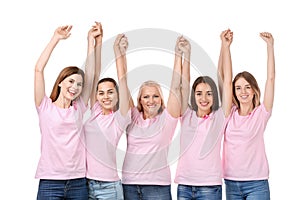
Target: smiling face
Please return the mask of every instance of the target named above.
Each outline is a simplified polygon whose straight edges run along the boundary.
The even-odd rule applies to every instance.
[[[118,94],[115,87],[114,83],[107,81],[106,81],[98,84],[97,96],[96,97],[98,101],[102,108],[102,110],[104,114],[108,114],[115,110],[117,102],[118,102]]]
[[[59,85],[61,94],[65,100],[71,101],[78,97],[81,94],[83,86],[83,79],[81,75],[79,74],[74,74],[65,78]]]
[[[203,116],[208,114],[211,112],[211,108],[213,104],[213,93],[211,88],[209,84],[205,83],[200,83],[196,86],[195,93],[195,102],[198,108],[198,112],[197,110],[198,116]]]
[[[143,110],[144,118],[148,118],[155,117],[158,113],[162,105],[162,98],[157,87],[153,86],[144,86],[141,91],[141,95],[139,101]]]
[[[248,82],[242,77],[236,81],[234,86],[235,94],[240,104],[245,104],[245,105],[249,104],[253,104],[254,92],[254,91],[249,82]]]

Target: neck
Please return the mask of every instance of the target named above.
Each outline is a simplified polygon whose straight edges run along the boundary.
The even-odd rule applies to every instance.
[[[143,113],[143,118],[146,119],[150,119],[156,117],[158,113],[156,112],[157,113],[152,113],[146,112],[148,113],[144,112]]]
[[[202,118],[206,118],[210,113],[212,111],[207,112],[199,110],[196,112],[196,113],[198,117]]]
[[[239,113],[240,115],[245,116],[250,114],[253,110],[254,109],[252,103],[250,104],[240,104]]]
[[[55,105],[61,108],[65,108],[63,109],[68,108],[69,108],[71,104],[71,101],[67,99],[60,96],[59,96],[55,102],[54,103]]]

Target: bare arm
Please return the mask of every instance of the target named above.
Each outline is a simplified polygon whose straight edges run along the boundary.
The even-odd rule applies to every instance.
[[[116,39],[114,44],[114,48],[116,63],[117,72],[119,84],[119,107],[120,111],[123,116],[127,116],[126,115],[130,107],[130,103],[129,98],[131,98],[128,88],[127,81],[127,74],[126,55],[126,51],[128,47],[128,42],[127,37],[123,34],[119,34]]]
[[[93,85],[90,97],[90,100],[91,108],[93,107],[97,100],[96,97],[96,90],[98,81],[100,76],[101,70],[101,55],[102,45],[103,31],[101,23],[97,22],[94,22],[97,24],[95,25],[100,31],[100,35],[98,35],[95,39],[95,72],[94,76]]]
[[[269,111],[272,109],[273,105],[274,98],[275,82],[275,66],[274,47],[274,40],[272,34],[267,32],[262,32],[261,34],[260,32],[260,37],[266,42],[267,46],[267,78],[265,86],[264,97],[263,103],[267,111]]]
[[[186,40],[184,40],[184,42],[181,48],[183,52],[184,58],[182,69],[181,88],[181,115],[183,115],[186,110],[188,106],[188,102],[190,94],[190,60],[191,48],[190,43]]]
[[[221,74],[223,74],[223,82],[222,80],[223,87],[218,89],[223,92],[221,98],[222,102],[222,107],[225,117],[227,117],[230,113],[231,108],[232,104],[232,95],[233,97],[232,90],[232,63],[231,59],[230,46],[232,42],[233,38],[233,33],[229,29],[227,30],[222,32],[220,37],[222,41],[221,50],[222,67]]]
[[[82,93],[82,97],[85,104],[87,105],[93,88],[93,84],[95,71],[95,61],[96,63],[95,54],[95,50],[94,43],[95,37],[96,37],[101,34],[98,26],[94,26],[89,30],[88,35],[88,39],[87,56],[85,68],[85,80],[84,87]]]
[[[36,64],[35,69],[34,93],[35,99],[35,105],[38,106],[42,103],[41,102],[45,95],[45,86],[44,73],[44,69],[54,49],[58,43],[61,39],[67,39],[71,34],[70,32],[72,28],[72,26],[61,26],[56,29],[53,36],[48,44],[40,56]]]
[[[190,51],[189,47],[190,47],[189,43],[186,39],[181,36],[177,39],[175,48],[175,52],[174,65],[172,79],[167,108],[169,113],[174,117],[178,117],[181,115],[182,107],[182,90],[181,86],[182,82],[182,72],[183,68],[189,66]],[[182,65],[182,59],[183,53],[185,57],[184,62]]]

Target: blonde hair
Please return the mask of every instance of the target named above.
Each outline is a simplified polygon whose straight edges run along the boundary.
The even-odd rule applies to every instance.
[[[158,114],[162,112],[165,108],[165,105],[163,95],[161,88],[161,87],[157,82],[153,81],[147,81],[145,82],[140,86],[137,98],[137,110],[138,108],[139,112],[143,112],[143,108],[140,102],[143,88],[147,86],[150,87],[155,87],[158,91],[161,98],[161,106],[159,110],[158,109]]]

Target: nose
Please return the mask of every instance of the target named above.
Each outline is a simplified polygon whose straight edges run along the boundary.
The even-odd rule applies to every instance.
[[[154,102],[154,98],[152,97],[149,98],[149,103],[153,103]]]

